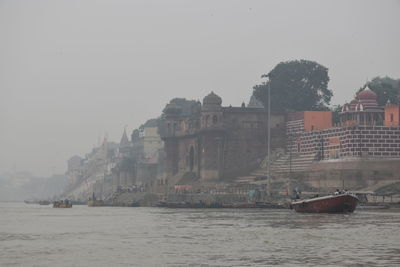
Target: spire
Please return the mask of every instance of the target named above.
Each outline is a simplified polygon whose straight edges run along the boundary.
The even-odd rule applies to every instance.
[[[249,102],[247,106],[250,108],[264,108],[264,107],[261,101],[260,101],[253,95],[252,95]]]
[[[130,145],[130,143],[126,133],[126,126],[124,129],[123,135],[120,142],[120,147],[125,147]]]

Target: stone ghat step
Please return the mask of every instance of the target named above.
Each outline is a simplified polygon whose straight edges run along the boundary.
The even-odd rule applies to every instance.
[[[308,166],[312,164],[314,162],[312,161],[308,162],[291,162],[290,164],[290,162],[279,164],[271,164],[271,168],[278,166],[290,166],[291,164],[292,168],[294,166]]]
[[[275,164],[271,165],[271,168],[277,167],[288,166],[288,168],[291,164],[292,167],[299,166],[310,166],[313,162],[309,161],[311,162],[291,162],[291,163],[289,162],[281,164]]]
[[[282,168],[297,168],[308,167],[312,165],[312,163],[305,164],[303,163],[304,164],[297,163],[299,164],[295,164],[291,163],[293,164],[289,164],[273,165],[272,164],[271,169]]]
[[[310,161],[314,160],[315,156],[302,156],[298,157],[292,157],[292,161]],[[289,161],[290,159],[290,157],[286,157],[282,158],[282,157],[278,159],[273,162],[278,162]]]
[[[304,170],[308,169],[311,164],[293,164],[293,162],[291,167],[289,164],[275,165],[271,165],[271,172],[283,170],[288,170],[292,169],[293,171],[300,170]],[[251,176],[262,177],[266,176],[267,174],[267,170],[265,169],[261,170],[259,170],[255,171],[250,174]]]
[[[283,168],[281,169],[277,169],[272,171],[272,173],[287,173],[291,171],[292,173],[293,172],[306,171],[309,169],[307,168],[301,168],[293,169],[293,168],[290,170],[289,168],[285,169]]]
[[[246,176],[241,176],[236,179],[237,180],[245,180],[252,179],[256,178],[256,176],[250,175]]]
[[[309,166],[314,162],[290,162],[292,163],[277,164],[271,165],[271,168],[277,167],[288,166],[288,168],[291,164],[292,167],[297,166]]]
[[[310,164],[315,160],[294,160],[290,161],[288,160],[286,161],[278,162],[273,162],[275,163],[271,164],[271,166],[288,165],[291,163],[292,165],[301,164]]]

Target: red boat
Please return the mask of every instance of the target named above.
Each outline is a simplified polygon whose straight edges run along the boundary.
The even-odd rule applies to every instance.
[[[292,202],[291,206],[296,212],[313,213],[336,213],[353,212],[358,205],[359,199],[355,196],[351,194],[338,194],[319,197],[298,201]]]

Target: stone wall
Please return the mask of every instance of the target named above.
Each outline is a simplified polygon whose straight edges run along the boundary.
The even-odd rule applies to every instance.
[[[331,160],[316,162],[311,166],[310,170],[305,173],[302,178],[301,181],[316,189],[321,189],[324,191],[330,192],[337,188],[344,188],[354,190],[368,189],[373,191],[385,185],[400,182],[400,158],[395,159],[357,158],[359,159],[343,160]]]
[[[321,131],[305,132],[298,134],[292,142],[291,146],[292,152],[296,152],[305,155],[320,155],[320,159],[330,159],[346,157],[394,158],[400,158],[400,127],[388,126],[350,126],[348,127],[340,127],[332,128]]]

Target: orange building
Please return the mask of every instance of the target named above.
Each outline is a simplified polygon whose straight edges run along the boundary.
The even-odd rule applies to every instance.
[[[327,129],[332,127],[332,112],[328,111],[304,111],[304,128],[306,132],[314,131],[315,130],[322,130]]]
[[[304,132],[308,132],[324,130],[325,129],[332,128],[332,111],[303,111],[299,112],[293,112],[287,114],[287,135],[295,135],[300,134]]]
[[[394,104],[388,103],[385,107],[385,112],[384,125],[387,126],[400,126],[400,107],[398,104]]]

